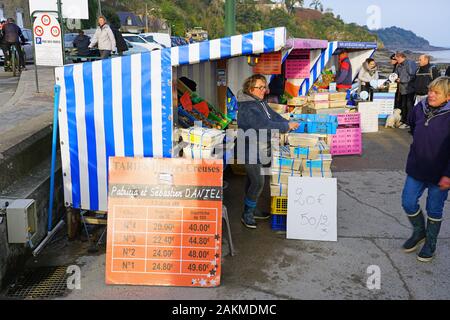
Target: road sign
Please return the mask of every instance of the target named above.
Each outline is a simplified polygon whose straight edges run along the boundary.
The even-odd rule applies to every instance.
[[[89,19],[88,0],[62,0],[62,12],[63,18],[72,19]],[[57,0],[29,0],[30,12],[39,11],[58,11]]]
[[[45,66],[63,66],[62,43],[61,30],[59,22],[54,14],[41,13],[37,15],[34,24],[33,29],[35,41],[35,45],[36,65]]]

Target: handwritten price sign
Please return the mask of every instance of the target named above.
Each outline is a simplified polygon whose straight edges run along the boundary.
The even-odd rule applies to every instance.
[[[309,178],[290,177],[289,181],[287,233],[287,239],[321,241],[337,241],[337,179]]]

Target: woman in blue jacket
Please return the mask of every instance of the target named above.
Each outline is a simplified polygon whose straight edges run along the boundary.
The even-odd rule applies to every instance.
[[[247,79],[243,86],[243,92],[238,95],[238,113],[237,120],[239,129],[238,138],[238,159],[239,163],[245,163],[247,176],[245,206],[241,221],[247,228],[256,229],[256,223],[255,219],[268,219],[271,214],[265,214],[256,210],[257,203],[263,189],[265,180],[263,169],[264,165],[269,165],[271,161],[271,136],[274,130],[283,133],[299,128],[299,124],[295,122],[290,122],[282,117],[271,109],[264,99],[268,91],[266,78],[262,75],[254,75]],[[245,149],[239,148],[245,144]]]
[[[417,104],[409,116],[409,120],[413,136],[413,141],[408,159],[406,171],[408,176],[404,188],[402,197],[403,207],[406,212],[414,230],[412,237],[403,245],[404,252],[413,253],[424,241],[425,243],[418,256],[418,260],[422,262],[431,262],[435,255],[437,240],[441,227],[445,203],[448,198],[450,184],[450,77],[441,77],[430,83],[428,99]],[[428,188],[428,195],[426,208],[428,216],[426,225],[424,216],[419,204],[419,199]]]

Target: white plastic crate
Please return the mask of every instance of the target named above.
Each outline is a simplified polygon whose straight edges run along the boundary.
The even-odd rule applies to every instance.
[[[380,105],[376,102],[365,102],[363,103],[359,103],[358,108],[361,115],[361,127],[362,133],[371,133],[379,131],[379,122],[378,120],[380,112]]]

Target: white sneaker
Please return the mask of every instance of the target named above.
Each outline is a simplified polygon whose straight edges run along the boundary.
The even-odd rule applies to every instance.
[[[410,126],[406,124],[403,123],[403,124],[399,126],[399,129],[404,129],[402,130],[409,129],[410,129]]]

